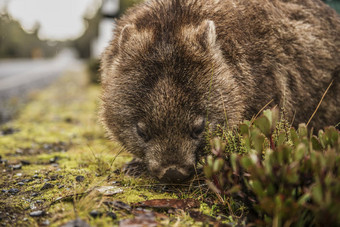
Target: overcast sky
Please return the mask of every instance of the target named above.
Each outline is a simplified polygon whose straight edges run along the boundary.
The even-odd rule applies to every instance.
[[[25,30],[30,30],[36,23],[40,23],[40,30],[39,37],[43,39],[59,40],[72,39],[76,38],[82,34],[85,28],[82,17],[85,15],[93,15],[100,4],[101,0],[0,0],[0,6],[6,2],[8,2],[8,10],[11,16],[20,22]]]

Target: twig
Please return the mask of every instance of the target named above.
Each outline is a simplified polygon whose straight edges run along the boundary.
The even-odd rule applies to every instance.
[[[317,107],[312,115],[308,121],[306,125],[307,126],[308,126],[310,122],[316,113],[320,106],[324,98],[332,84],[334,80],[331,81],[331,82],[324,93]]]
[[[268,105],[274,101],[273,99],[269,101],[266,105],[262,107],[260,111],[255,115],[256,116],[252,118],[251,123],[252,125],[254,121],[258,116]]]

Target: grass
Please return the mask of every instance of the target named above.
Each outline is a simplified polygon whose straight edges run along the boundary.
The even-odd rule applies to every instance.
[[[34,99],[23,108],[17,118],[0,127],[0,154],[1,158],[0,173],[0,221],[8,226],[18,225],[29,226],[38,226],[46,224],[53,226],[58,226],[79,218],[94,226],[107,226],[118,225],[120,221],[134,218],[138,216],[133,209],[129,211],[115,207],[104,205],[109,201],[121,201],[132,206],[137,202],[154,199],[179,199],[194,198],[200,200],[200,206],[192,210],[204,215],[208,215],[228,222],[233,219],[223,213],[218,205],[213,205],[217,199],[205,184],[190,184],[178,187],[160,184],[151,179],[145,178],[132,178],[121,173],[121,167],[133,157],[126,153],[117,154],[121,151],[121,147],[107,138],[97,118],[100,90],[99,85],[89,84],[87,74],[84,68],[66,72],[54,85],[34,95]],[[159,225],[202,225],[205,219],[191,218],[188,212],[176,209],[152,211],[157,213],[155,220]],[[104,186],[114,186],[122,192],[108,196],[99,193],[96,189]],[[45,215],[33,218],[30,214],[34,211],[44,211]],[[95,210],[103,215],[99,218],[94,218],[89,213]],[[117,216],[117,220],[108,216],[108,212],[114,212]]]

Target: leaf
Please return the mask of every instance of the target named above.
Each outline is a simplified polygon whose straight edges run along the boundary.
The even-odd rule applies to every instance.
[[[246,169],[247,171],[252,165],[253,167],[253,163],[250,157],[244,156],[246,157],[242,157],[241,159],[241,163],[242,167]]]
[[[314,135],[313,135],[311,139],[312,146],[313,150],[321,151],[323,148],[318,138]]]
[[[294,158],[296,161],[300,161],[305,155],[307,151],[307,148],[305,144],[303,143],[302,143],[298,144],[298,145],[294,152]]]
[[[239,128],[240,133],[242,136],[247,135],[249,135],[249,126],[244,123],[240,125]]]
[[[265,116],[269,121],[270,125],[272,125],[272,111],[269,109],[263,111],[263,116]]]
[[[311,197],[310,193],[306,193],[304,194],[299,198],[298,203],[299,205],[303,205],[307,203],[310,199]]]
[[[267,137],[269,137],[271,133],[271,125],[269,120],[266,116],[262,116],[260,117],[254,121],[254,125],[255,124],[257,128],[259,128],[262,133]]]
[[[221,155],[224,150],[225,150],[225,146],[222,142],[220,138],[216,137],[214,138],[213,138],[211,142],[212,152],[217,156]]]
[[[291,128],[290,131],[290,136],[293,143],[295,147],[299,144],[299,138],[297,133],[295,129],[293,128]]]
[[[320,205],[321,204],[323,203],[323,196],[322,187],[320,183],[319,182],[315,184],[311,191],[312,191],[312,197],[315,202]]]
[[[331,146],[329,147],[334,147],[336,143],[337,141],[338,143],[339,133],[335,128],[336,127],[328,127],[325,129],[325,133],[327,140],[327,145]]]
[[[263,113],[263,115],[267,117],[270,123],[270,126],[272,132],[275,129],[277,122],[279,118],[279,112],[278,108],[273,108],[270,110],[265,110]]]
[[[207,158],[207,164],[211,169],[213,167],[214,159],[212,156],[213,155],[209,155]]]
[[[277,141],[277,146],[279,146],[283,144],[284,144],[284,143],[286,140],[287,139],[286,136],[285,132],[281,131],[278,136]]]
[[[255,149],[258,153],[258,155],[262,155],[261,154],[263,150],[263,146],[265,139],[266,138],[262,135],[260,134],[256,136],[253,140],[254,147]]]
[[[212,177],[213,173],[212,168],[209,166],[207,165],[203,167],[203,171],[204,173],[206,178],[210,179]]]
[[[296,170],[295,170],[291,168],[291,169],[288,170],[290,171],[286,174],[286,178],[287,180],[290,184],[294,184],[298,183],[299,179],[299,175],[297,174]]]
[[[234,154],[231,154],[230,160],[231,166],[233,170],[233,171],[237,171],[238,167],[237,169],[237,158],[238,158],[236,154],[232,153]]]
[[[222,168],[224,164],[224,160],[222,158],[218,158],[214,161],[213,168],[213,173],[215,173],[219,172]]]
[[[299,124],[298,130],[298,134],[300,138],[306,137],[308,136],[308,132],[306,124],[302,123],[303,124]]]
[[[257,196],[261,198],[262,197],[264,196],[264,192],[261,182],[258,180],[254,180],[252,183],[253,190],[256,194]]]

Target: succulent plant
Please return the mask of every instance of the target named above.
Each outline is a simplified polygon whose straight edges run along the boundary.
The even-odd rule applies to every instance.
[[[253,121],[246,121],[240,125],[238,131],[230,131],[224,130],[216,136],[210,139],[210,146],[211,154],[207,156],[204,169],[208,184],[212,190],[219,194],[221,198],[228,197],[242,201],[252,215],[248,221],[261,226],[305,226],[309,225],[322,226],[340,226],[340,134],[335,127],[328,127],[320,131],[314,136],[305,124],[300,124],[297,130],[290,128],[286,121],[280,118],[278,109],[264,110],[263,115]],[[238,140],[230,140],[230,138],[238,138]]]

